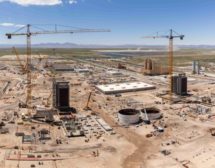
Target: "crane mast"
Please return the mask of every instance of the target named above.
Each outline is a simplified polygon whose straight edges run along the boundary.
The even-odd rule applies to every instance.
[[[28,23],[27,28],[27,32],[26,36],[27,40],[26,38],[27,42],[27,95],[26,102],[28,109],[28,115],[32,114],[31,113],[31,103],[32,91],[32,87],[31,72],[31,35],[30,26]]]
[[[53,31],[43,31],[31,32],[31,29],[32,25],[28,24],[27,25],[21,28],[15,32],[13,33],[7,33],[6,35],[8,39],[11,39],[13,35],[14,36],[26,36],[27,45],[26,47],[27,59],[26,57],[27,66],[26,64],[27,78],[27,92],[26,103],[28,110],[28,115],[31,116],[32,108],[32,82],[31,65],[31,36],[34,35],[51,34],[66,34],[70,33],[71,34],[76,33],[97,32],[110,32],[110,30],[106,29],[86,29],[68,30],[57,30],[57,28],[55,25],[55,30]],[[27,28],[27,31],[23,33],[19,33],[20,29],[21,30],[25,28]]]
[[[173,64],[173,37],[174,39],[172,29],[170,30],[169,43],[169,60],[168,58],[169,62],[169,67],[168,65],[169,71],[169,84],[170,86],[169,91],[170,99],[172,98],[173,88],[173,79],[172,81],[173,73],[173,69],[174,71]]]
[[[163,35],[159,36],[158,32],[155,36],[147,36],[143,38],[154,38],[152,39],[161,38],[165,38],[169,39],[169,44],[168,61],[168,66],[169,80],[168,78],[169,82],[169,91],[170,101],[172,101],[173,87],[173,79],[172,81],[174,67],[173,66],[173,52],[174,48],[173,46],[173,42],[175,38],[180,38],[178,39],[183,40],[185,36],[183,35],[181,35],[177,33],[171,29],[170,28],[169,35]],[[173,34],[175,33],[176,35]]]

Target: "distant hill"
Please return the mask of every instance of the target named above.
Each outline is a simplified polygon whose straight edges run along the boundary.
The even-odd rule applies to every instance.
[[[134,44],[116,45],[107,45],[89,44],[84,44],[66,43],[41,43],[39,44],[32,44],[32,47],[35,48],[90,48],[94,49],[99,48],[137,48],[135,49],[147,48],[166,49],[167,47],[168,46],[160,45],[138,45]],[[215,49],[215,45],[177,45],[179,46],[175,46],[175,47],[183,49],[187,49],[191,48],[195,49],[199,48],[200,49]],[[23,44],[0,44],[0,48],[10,48],[14,46],[15,46],[18,48],[24,48],[27,46]]]

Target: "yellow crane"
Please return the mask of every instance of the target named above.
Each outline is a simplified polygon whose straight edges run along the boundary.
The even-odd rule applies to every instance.
[[[18,61],[23,73],[26,73],[26,65],[23,64],[16,49],[14,46],[12,49],[13,52],[16,56]]]
[[[52,31],[47,30],[41,31],[41,28],[39,28],[36,26],[30,24],[26,24],[28,25],[24,26],[16,31],[12,33],[6,33],[7,38],[10,39],[14,36],[24,36],[26,37],[27,45],[27,51],[26,49],[27,54],[27,58],[26,60],[27,64],[26,68],[27,74],[27,93],[26,104],[28,108],[28,115],[31,116],[32,105],[31,104],[32,90],[32,86],[31,65],[31,37],[37,35],[50,34],[48,35],[55,34],[70,34],[77,33],[96,32],[110,32],[110,30],[106,29],[87,29],[79,28],[81,29],[63,30],[58,30],[57,24],[56,26],[55,24],[55,29],[56,30]],[[40,31],[38,31],[32,32],[31,29],[33,27],[37,29],[40,29]],[[23,32],[20,31],[24,30],[27,29],[27,31]],[[63,27],[65,27],[64,25]]]
[[[84,108],[84,110],[87,110],[85,111],[90,110],[92,109],[89,107],[90,99],[91,101],[92,92],[90,92],[88,98],[86,105]]]
[[[156,35],[152,36],[146,36],[143,38],[151,38],[155,39],[160,38],[165,38],[169,39],[169,51],[168,64],[169,80],[169,91],[170,101],[172,101],[173,85],[173,79],[172,81],[173,73],[173,40],[176,38],[180,38],[178,39],[183,40],[185,36],[180,34],[179,34],[173,30],[171,28],[168,35],[160,35],[157,33]]]

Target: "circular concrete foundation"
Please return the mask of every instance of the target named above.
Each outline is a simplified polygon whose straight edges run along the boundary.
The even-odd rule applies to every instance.
[[[145,109],[143,109],[141,110],[142,114],[143,117],[144,115],[143,119],[146,119],[145,112],[145,110],[146,110],[147,115],[149,120],[157,120],[162,118],[163,117],[161,112],[160,114],[160,110],[156,108],[147,108]]]
[[[140,119],[139,112],[138,110],[132,109],[123,109],[119,111],[118,114],[118,118],[120,123],[123,124],[127,125],[134,124],[138,123]]]

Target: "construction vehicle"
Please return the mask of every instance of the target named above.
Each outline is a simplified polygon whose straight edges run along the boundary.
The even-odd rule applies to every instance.
[[[156,35],[152,36],[147,36],[143,38],[154,38],[152,39],[161,38],[165,38],[169,39],[169,53],[168,64],[169,80],[169,96],[170,102],[172,101],[173,87],[173,79],[172,81],[173,73],[173,40],[176,38],[180,38],[178,39],[183,40],[185,36],[183,35],[178,34],[178,33],[171,29],[170,30],[169,35],[159,35],[157,32]],[[174,34],[176,35],[173,35]]]
[[[26,44],[27,50],[27,57],[26,62],[27,62],[26,66],[27,78],[27,95],[26,102],[28,109],[28,115],[31,116],[32,109],[31,105],[32,93],[32,84],[31,65],[31,37],[35,35],[49,34],[70,34],[77,33],[96,32],[110,32],[110,30],[100,29],[94,30],[96,29],[89,29],[63,30],[58,30],[58,28],[56,24],[55,26],[55,30],[53,31],[38,31],[32,32],[31,29],[33,27],[40,30],[42,29],[37,27],[37,26],[32,25],[28,24],[27,25],[20,28],[18,30],[13,33],[6,33],[7,38],[10,39],[14,36],[24,36],[26,37],[27,45]],[[25,32],[20,32],[25,29],[27,29],[27,31]]]
[[[90,99],[91,101],[92,92],[90,92],[88,98],[86,105],[84,108],[84,110],[89,111],[87,110],[91,110],[90,106],[89,108]]]

